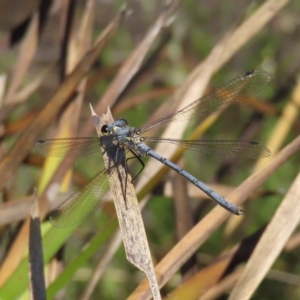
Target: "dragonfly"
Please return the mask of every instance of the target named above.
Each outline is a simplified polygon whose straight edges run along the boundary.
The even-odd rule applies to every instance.
[[[87,183],[81,191],[75,192],[50,213],[49,219],[54,227],[67,227],[79,222],[97,208],[101,206],[109,196],[110,192],[109,176],[117,173],[119,165],[124,167],[127,175],[129,173],[127,163],[128,159],[135,158],[140,162],[142,167],[140,171],[144,168],[143,156],[148,156],[153,158],[177,172],[204,192],[218,204],[233,214],[240,215],[244,213],[241,208],[222,197],[197,178],[180,167],[157,153],[145,143],[147,142],[162,143],[171,143],[183,148],[214,155],[224,156],[245,157],[253,159],[268,157],[271,153],[269,149],[258,142],[237,140],[186,140],[144,136],[145,131],[167,123],[199,118],[225,108],[230,104],[241,100],[257,92],[270,81],[270,75],[262,70],[251,70],[234,78],[222,86],[212,91],[180,110],[163,117],[141,128],[130,127],[124,118],[102,126],[101,130],[102,136],[98,137],[86,137],[38,140],[35,145],[38,151],[47,156],[63,157],[68,156],[79,156],[91,154],[101,150],[106,153],[109,161],[108,167],[102,170]],[[127,178],[120,177],[123,197],[126,204],[126,190]]]

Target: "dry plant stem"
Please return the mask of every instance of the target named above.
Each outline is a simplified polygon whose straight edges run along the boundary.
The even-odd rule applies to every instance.
[[[268,0],[251,16],[244,22],[242,26],[239,26],[229,38],[228,41],[227,46],[224,50],[220,58],[219,64],[222,65],[228,61],[231,57],[231,53],[236,51],[249,40],[280,11],[284,6],[290,2],[289,0]]]
[[[251,108],[260,113],[267,116],[277,116],[279,113],[278,109],[276,108],[274,104],[268,102],[260,101],[262,100],[254,97],[248,97],[250,98],[245,98],[240,100],[239,102],[246,105]]]
[[[163,7],[163,9],[161,13],[158,17],[154,24],[149,30],[145,37],[121,67],[118,73],[113,81],[103,96],[99,99],[99,103],[95,109],[97,111],[105,111],[107,106],[112,106],[128,84],[135,74],[139,71],[146,56],[148,54],[151,47],[158,37],[162,29],[170,25],[170,18],[172,17],[176,10],[180,1],[178,0],[173,0],[171,1],[166,1],[169,3]]]
[[[149,51],[152,44],[150,42],[153,37],[157,38],[157,34],[154,34],[157,30],[156,26],[153,26],[148,33],[145,38],[138,47],[136,51],[130,56],[123,66],[119,72],[119,78],[123,73],[123,79],[128,81],[128,74],[124,73],[127,69],[139,70],[137,68],[138,65],[140,68],[140,59],[136,59],[136,55],[144,57]],[[63,160],[56,173],[48,186],[47,191],[42,196],[41,203],[46,203],[48,197],[49,191],[61,181],[61,177],[63,173],[73,162],[74,158],[70,158],[67,160]],[[168,25],[167,22],[168,18],[166,17],[172,15],[176,9],[178,1],[173,1],[170,5],[166,7],[164,12],[159,16],[158,20],[164,18],[165,18],[165,22],[161,24],[161,21],[157,21],[156,24],[158,23],[161,28]],[[92,132],[93,128],[89,121],[84,128],[80,131],[79,136],[89,136]],[[122,90],[120,91],[118,86],[114,85],[114,87],[109,89],[113,90],[115,89],[119,90],[118,97]],[[47,209],[45,210],[41,210],[41,214],[43,215],[46,213]],[[123,10],[123,17],[125,17],[127,11]],[[102,41],[99,38],[96,42],[96,44]],[[117,99],[111,99],[113,104]],[[135,73],[131,73],[131,79],[134,74]],[[1,173],[1,163],[0,165],[0,175]],[[53,196],[50,197],[53,198]]]
[[[240,267],[232,273],[231,274],[227,276],[206,292],[198,299],[205,300],[212,300],[217,298],[224,294],[227,291],[229,291],[241,275],[244,269],[244,267]]]
[[[121,229],[117,229],[115,233],[111,238],[110,241],[107,246],[104,254],[99,261],[91,277],[88,281],[88,283],[81,297],[80,298],[81,300],[90,299],[92,293],[96,287],[102,275],[107,268],[107,266],[115,254],[115,253],[120,246],[120,245],[122,241],[122,236],[120,230]],[[149,197],[146,197],[146,198],[139,202],[139,207],[140,211],[143,209],[147,202]]]
[[[269,0],[263,5],[241,25],[229,34],[217,44],[206,59],[200,64],[199,64],[188,78],[182,87],[181,86],[174,95],[169,103],[169,110],[176,104],[178,110],[186,106],[203,94],[204,91],[213,73],[221,67],[226,62],[250,39],[285,5],[289,2],[286,0]],[[145,168],[136,188],[138,192],[143,188],[153,181],[159,180],[160,176],[157,176],[160,171],[161,176],[168,170],[158,162],[153,162],[150,166]],[[174,122],[169,125],[162,137],[182,138],[181,137],[186,127],[184,122]],[[158,145],[154,150],[168,159],[172,157],[175,151],[174,149],[165,145]],[[177,105],[180,100],[180,106]]]
[[[65,43],[65,51],[61,52],[67,57],[62,57],[62,62],[66,62],[66,65],[63,64],[61,71],[64,78],[73,71],[91,46],[91,40],[93,27],[94,13],[93,5],[88,5],[88,9],[85,10],[83,18],[85,20],[81,26],[84,27],[85,35],[80,34],[80,41],[76,36],[75,32],[71,30],[74,16],[74,5],[69,4],[68,10],[66,12],[69,20],[64,33],[65,35],[62,39]],[[64,138],[71,137],[76,135],[80,113],[85,91],[86,78],[83,78],[76,89],[76,94],[70,103],[68,103],[60,117],[55,136],[55,138]],[[39,183],[39,192],[43,190],[60,163],[61,162],[54,157],[47,157],[44,166],[44,171],[41,179]],[[72,169],[69,169],[65,176],[61,186],[61,192],[68,192]],[[87,4],[90,2],[94,3],[94,0],[90,0]],[[88,17],[89,23],[85,22]]]
[[[67,16],[66,18],[68,26],[65,26],[64,35],[61,39],[63,45],[61,53],[61,59],[62,63],[60,68],[62,80],[73,71],[86,52],[84,45],[91,47],[92,24],[86,31],[85,40],[84,40],[77,44],[75,33],[71,30],[74,16],[74,3],[66,3],[66,8],[68,9],[63,10]],[[76,89],[75,95],[72,99],[72,101],[67,104],[60,116],[58,125],[55,132],[54,138],[65,138],[75,136],[77,131],[78,124],[85,88],[86,78],[83,78]],[[44,190],[51,177],[59,165],[62,160],[58,160],[54,157],[47,157],[43,169],[44,171],[39,182],[38,191],[40,193]],[[72,170],[70,168],[64,177],[60,188],[62,192],[67,192],[69,188],[69,184],[71,179]]]
[[[273,130],[266,145],[272,151],[272,155],[276,154],[282,146],[286,138],[297,118],[300,105],[300,81],[296,87],[293,93],[292,98],[287,104],[284,109]],[[234,234],[234,231],[238,229],[241,222],[242,222],[242,217],[239,221],[235,218],[230,218],[227,224],[225,231],[226,238],[229,239],[230,235]],[[253,169],[254,171],[257,170],[267,163],[268,161],[272,159],[272,156],[257,161]]]
[[[38,36],[39,18],[38,13],[35,13],[31,20],[26,34],[20,46],[19,52],[19,56],[12,75],[11,82],[4,100],[5,104],[9,104],[14,97],[25,76],[27,73],[37,48],[38,42]]]
[[[294,123],[295,123],[299,114],[300,102],[300,80],[296,86],[293,92],[292,97],[285,107],[280,117],[266,146],[271,149],[273,154],[277,153],[281,147],[285,140],[288,134],[292,128]],[[266,162],[272,158],[270,157],[263,160],[259,160],[256,165],[254,169],[256,170],[263,166]]]
[[[182,239],[193,227],[193,214],[192,214],[190,198],[188,197],[187,186],[187,181],[183,177],[176,173],[172,177],[171,182],[172,180],[173,192],[173,201],[175,212],[175,218],[177,233],[177,237],[178,241]],[[187,280],[194,275],[197,270],[196,256],[193,256],[182,266],[181,271],[183,281]],[[182,163],[179,163],[179,166],[182,167]]]
[[[66,9],[62,11],[69,14],[63,19],[68,20],[67,24],[69,25],[65,27],[64,37],[61,39],[65,41],[65,48],[61,53],[66,57],[62,57],[62,61],[67,63],[62,65],[61,71],[67,72],[65,74],[61,74],[64,78],[76,68],[76,66],[87,52],[91,45],[91,41],[93,28],[94,12],[94,0],[89,0],[86,4],[86,8],[83,15],[80,30],[84,31],[85,35],[81,32],[79,36],[70,28],[72,23],[72,18],[74,18],[74,4],[66,3]],[[73,97],[71,102],[66,105],[64,110],[61,114],[55,135],[55,138],[64,138],[71,137],[76,135],[81,108],[85,90],[86,78],[84,77],[79,84],[76,90],[75,96]],[[39,183],[39,191],[43,191],[46,185],[50,180],[61,161],[56,159],[55,157],[47,157],[44,166],[44,171],[41,179]],[[69,189],[69,183],[71,179],[71,168],[64,177],[63,183],[61,185],[61,191],[66,193]]]
[[[22,103],[28,99],[41,85],[46,79],[48,74],[56,67],[56,64],[52,64],[42,69],[40,73],[33,79],[32,79],[30,83],[16,93],[15,95],[9,102],[10,105],[15,105],[19,103]]]
[[[180,108],[188,105],[188,102],[182,104],[185,100],[187,88],[194,81],[198,78],[201,78],[201,83],[204,82],[203,86],[198,82],[199,87],[192,87],[197,91],[196,96],[192,95],[188,101],[192,101],[198,98],[202,95],[207,84],[211,76],[215,72],[229,60],[233,55],[235,53],[266,25],[290,0],[269,0],[262,5],[257,11],[238,27],[216,45],[209,56],[197,67],[189,77],[184,85],[181,87],[164,107],[168,107],[169,112],[178,108],[178,104],[181,100]],[[149,122],[153,121],[164,113],[159,110],[157,113],[153,114],[152,118],[150,118]],[[211,59],[211,55],[215,55],[214,51],[218,48],[222,49],[217,58]]]
[[[288,252],[292,251],[297,247],[299,247],[300,243],[300,233],[297,233],[293,235],[286,244],[285,247],[285,251]]]
[[[0,286],[2,286],[14,271],[17,266],[24,256],[24,252],[26,248],[28,243],[29,227],[29,218],[24,223],[8,254],[1,268],[0,273]],[[46,189],[40,197],[39,203],[40,207],[40,218],[44,219],[49,210],[49,203],[51,203],[50,209],[52,209],[59,204],[54,202],[57,198],[61,181],[66,172],[67,167],[69,167],[65,160],[58,168],[51,180]],[[65,199],[65,196],[60,199]]]
[[[250,299],[258,286],[263,279],[282,250],[288,239],[298,224],[299,224],[300,199],[300,173],[299,173],[288,192],[265,231],[260,241],[254,251],[250,259],[247,263],[246,267],[242,275],[239,279],[232,292],[229,299]]]
[[[7,75],[3,74],[1,75],[0,76],[0,108],[4,107],[3,106],[3,99],[5,91],[6,83],[7,79]]]
[[[230,254],[220,258],[219,260],[207,267],[201,270],[195,275],[187,281],[178,287],[169,294],[167,298],[169,300],[183,299],[186,300],[192,300],[202,296],[203,293],[208,289],[214,287],[221,278],[230,263],[232,256],[232,252]]]
[[[12,223],[21,221],[27,218],[30,213],[30,209],[32,200],[31,197],[27,196],[29,197],[20,198],[16,200],[12,200],[8,202],[2,203],[0,205],[0,226],[7,225],[11,224]],[[55,200],[55,202],[51,203],[51,207],[50,208],[51,210],[58,206],[58,204],[62,202],[62,200],[66,199],[66,196],[67,195],[63,194],[58,196]]]
[[[148,278],[152,294],[154,299],[161,299],[152,261],[143,221],[130,174],[126,175],[126,171],[124,167],[118,164],[118,172],[115,173],[109,176],[109,181],[121,231],[127,259],[134,265],[146,274]],[[109,109],[106,114],[103,114],[100,119],[91,108],[94,122],[99,137],[102,136],[101,129],[103,125],[114,122]],[[103,147],[102,150],[106,169],[110,168],[109,158]],[[123,183],[126,188],[126,199],[124,199],[123,190],[123,186],[119,179],[119,175],[122,178],[127,179],[127,181]]]
[[[20,163],[25,157],[43,130],[45,130],[52,120],[57,114],[62,106],[67,102],[68,98],[73,92],[81,80],[88,72],[91,66],[95,61],[109,40],[119,27],[121,23],[127,15],[127,10],[123,8],[119,15],[111,22],[98,39],[91,49],[83,58],[72,73],[66,79],[59,90],[41,112],[34,122],[27,129],[18,140],[6,157],[0,162],[0,175],[2,179],[0,185],[2,189],[7,179],[14,173]],[[27,239],[29,227],[29,222],[26,220],[11,248],[0,270],[0,286],[2,286],[14,271],[23,257],[23,251],[27,244]],[[57,170],[54,177],[49,184],[48,187],[41,197],[40,204],[40,214],[43,219],[48,211],[48,202],[55,198],[63,176],[71,164],[71,160],[64,160]]]
[[[121,102],[116,105],[112,110],[113,115],[117,115],[126,110],[137,106],[150,100],[159,98],[160,97],[169,96],[174,92],[174,88],[166,87],[165,88],[161,88],[154,90],[148,91],[144,93],[128,97]]]
[[[196,299],[203,296],[207,291],[214,288],[218,284],[220,280],[224,280],[231,275],[226,275],[233,269],[234,269],[236,265],[248,260],[248,259],[259,240],[262,234],[263,228],[262,228],[253,234],[245,239],[240,243],[236,245],[226,253],[223,254],[214,260],[211,264],[204,268],[203,268],[196,274],[183,284],[178,287],[174,290],[168,295],[168,299],[182,299],[189,300]],[[224,274],[227,277],[223,278]]]
[[[61,62],[59,66],[60,79],[63,80],[67,74],[71,73],[74,66],[74,59],[77,60],[76,52],[75,48],[76,48],[74,41],[74,28],[73,23],[75,15],[74,14],[76,5],[76,1],[64,1],[63,4],[62,15],[61,38],[60,58]]]
[[[25,102],[30,96],[34,92],[38,89],[41,84],[45,79],[50,70],[52,70],[54,65],[49,66],[42,70],[40,74],[34,79],[24,87],[18,91],[19,86],[27,72],[31,62],[33,60],[36,48],[37,42],[38,34],[32,31],[37,31],[38,24],[36,25],[32,24],[32,25],[26,36],[29,36],[31,42],[27,41],[28,37],[25,38],[20,47],[20,54],[15,70],[17,74],[13,74],[12,77],[13,78],[8,92],[5,96],[5,109],[0,110],[0,122],[2,122],[6,117],[15,107],[19,103]],[[1,108],[3,99],[1,97],[0,106]],[[25,54],[25,59],[21,54]],[[28,49],[30,50],[28,53]],[[34,20],[31,21],[34,22]]]
[[[55,117],[61,108],[67,101],[83,77],[87,75],[91,67],[110,38],[116,31],[121,23],[127,15],[127,10],[123,9],[120,13],[108,26],[101,35],[101,36],[80,62],[75,69],[65,80],[59,89],[53,97],[47,104],[32,124],[26,129],[6,156],[0,163],[0,176],[2,179],[0,185],[0,189],[2,189],[7,181],[14,173],[19,165],[30,150],[39,136],[47,127]]]
[[[109,244],[107,245],[107,249],[105,253],[94,269],[92,277],[87,281],[87,285],[83,293],[80,297],[79,299],[82,300],[87,300],[91,299],[91,296],[100,279],[102,275],[106,270],[106,267],[108,264],[112,259],[115,254],[115,253],[119,248],[122,241],[122,236],[120,230],[117,230],[110,240]]]
[[[288,1],[280,1],[272,0],[267,2],[243,24],[233,32],[228,38],[221,41],[214,49],[209,57],[202,63],[195,70],[189,78],[183,88],[180,89],[172,99],[178,102],[178,100],[188,101],[192,101],[199,97],[204,90],[207,83],[212,73],[222,66],[225,62],[233,56],[235,52],[266,24]],[[140,193],[142,199],[166,173],[168,169],[161,165],[160,163],[153,162],[146,166],[143,172],[136,188]],[[81,132],[80,136],[85,136],[89,135],[92,129],[88,124]],[[187,94],[183,97],[184,92],[189,88],[191,89],[191,83],[195,82],[192,88],[196,90],[191,94]],[[179,134],[174,136],[180,138],[180,134],[185,129],[181,122],[180,127],[182,129],[175,128],[174,132],[178,132]],[[164,156],[168,158],[173,154],[171,150],[167,149],[167,154]],[[183,102],[182,107],[188,104],[188,102]],[[222,60],[219,60],[220,55],[222,55]],[[199,84],[199,80],[201,80],[202,84]],[[112,99],[112,103],[117,99]],[[102,108],[99,105],[97,109]],[[222,49],[225,49],[223,54]]]
[[[219,207],[215,207],[212,211],[201,220],[165,257],[155,268],[159,285],[161,288],[182,265],[204,242],[230,215],[227,211]],[[282,150],[278,154],[269,164],[262,168],[252,175],[245,181],[232,193],[227,198],[227,200],[238,205],[245,201],[253,191],[254,191],[285,162],[293,155],[300,150],[300,136]],[[129,298],[130,299],[150,299],[151,294],[150,293],[148,283],[144,280]]]
[[[298,286],[300,285],[300,276],[295,274],[290,273],[281,271],[279,270],[278,270],[273,269],[269,270],[266,276],[266,278],[278,281],[279,282],[281,282]]]
[[[15,222],[27,218],[30,212],[30,208],[32,203],[32,197],[27,196],[21,199],[15,200],[10,201],[5,203],[1,203],[0,208],[0,224],[1,226]]]
[[[214,66],[219,57],[222,50],[222,45],[217,45],[213,50],[205,62],[201,64],[202,68],[196,68],[186,81],[183,86],[178,89],[173,98],[174,101],[182,100],[178,109],[178,110],[190,104],[193,100],[198,98],[205,89],[214,68]],[[146,166],[136,186],[138,193],[141,191],[147,193],[154,187],[149,184],[156,184],[169,169],[158,161],[151,161],[151,163]],[[162,136],[164,138],[181,138],[189,121],[182,121],[180,122],[174,122],[169,124]],[[155,151],[165,158],[172,160],[172,156],[176,151],[175,147],[169,144],[160,143],[155,147]],[[147,191],[142,190],[146,185]],[[142,194],[143,197],[146,194]]]
[[[18,146],[22,146],[22,150],[20,153],[18,148],[12,152],[15,162],[10,164],[6,159],[5,163],[0,164],[0,173],[2,180],[2,188],[6,180],[16,169],[18,165],[23,159],[22,154],[26,155],[26,154],[31,146],[27,139],[30,134],[35,136],[30,140],[34,141],[38,135],[38,133],[33,133],[32,129],[25,134],[29,135],[26,138],[27,141],[24,145],[24,138]],[[269,1],[265,3],[278,6],[268,10],[268,19],[270,19],[282,6],[289,1],[282,2],[284,1]],[[255,19],[253,24],[249,24],[248,28],[246,28],[246,32],[255,27],[254,25],[259,23],[259,20]],[[239,40],[243,40],[244,36],[248,36],[245,34],[239,39],[235,40],[231,47],[237,45]],[[56,174],[56,181],[59,177],[59,172],[63,173],[63,170],[59,168]],[[8,268],[6,273],[9,276],[11,268]],[[26,234],[26,230],[21,232],[21,234]],[[49,122],[46,122],[47,123],[44,127],[45,129]],[[234,55],[232,50],[230,55]],[[68,95],[72,94],[69,90]],[[149,182],[149,178],[148,178],[146,183]],[[77,82],[81,79],[81,75],[80,77]],[[260,26],[257,30],[261,29]],[[232,49],[235,51],[238,49]],[[7,174],[8,171],[11,174]],[[0,283],[3,282],[1,279]],[[73,91],[73,86],[71,90]],[[85,67],[85,65],[81,67]],[[65,164],[68,165],[68,163]]]
[[[172,177],[173,194],[175,210],[176,215],[177,233],[178,240],[184,237],[189,230],[193,227],[193,218],[190,205],[190,200],[188,196],[187,189],[187,181],[183,177],[176,173]],[[180,167],[183,164],[179,164]]]

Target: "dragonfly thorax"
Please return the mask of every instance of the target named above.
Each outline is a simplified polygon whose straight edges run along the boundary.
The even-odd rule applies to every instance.
[[[121,144],[127,147],[134,148],[135,148],[135,145],[143,141],[143,137],[140,135],[140,131],[134,127],[130,127],[125,119],[120,119],[112,123],[102,126],[101,130],[103,135],[106,136],[111,136],[113,139],[115,143]]]

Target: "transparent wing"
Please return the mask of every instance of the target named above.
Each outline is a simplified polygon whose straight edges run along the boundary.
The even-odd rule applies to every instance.
[[[73,193],[73,194],[54,210],[51,213],[49,217],[52,225],[56,227],[67,227],[75,224],[79,222],[92,212],[98,207],[102,206],[103,202],[107,199],[110,193],[110,187],[108,177],[108,172],[104,169],[89,181],[84,187],[81,191]]]
[[[178,140],[174,139],[152,138],[145,138],[145,141],[151,142],[166,143],[170,143],[174,144],[183,148],[194,150],[203,153],[207,154],[211,154],[221,156],[245,157],[255,159],[266,157],[270,156],[271,153],[269,149],[263,145],[256,142],[250,141],[242,141],[220,140]]]
[[[168,122],[180,121],[185,120],[189,120],[203,115],[207,115],[221,109],[225,108],[229,104],[247,97],[259,91],[262,87],[268,83],[270,79],[270,75],[264,71],[260,70],[252,70],[231,80],[224,85],[205,95],[184,108],[173,114],[166,116],[147,125],[140,130],[144,132],[152,128]]]
[[[97,152],[101,150],[100,145],[100,139],[97,137],[82,137],[80,138],[70,138],[54,139],[38,140],[35,144],[36,149],[41,153],[46,156],[54,156],[58,157],[69,156],[82,156]]]

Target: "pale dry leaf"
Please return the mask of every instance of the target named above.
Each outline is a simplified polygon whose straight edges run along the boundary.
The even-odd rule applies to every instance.
[[[196,67],[181,88],[176,91],[174,96],[170,99],[177,104],[180,100],[180,105],[177,105],[178,110],[200,97],[203,93],[212,75],[223,65],[248,41],[273,17],[277,14],[280,9],[290,1],[286,0],[270,0],[265,3],[252,15],[243,23],[219,42],[212,50],[208,57]],[[159,173],[164,167],[158,162],[153,162],[152,164],[146,166],[140,179],[136,187],[137,192],[139,193],[141,189]],[[181,138],[186,126],[186,122],[174,122],[169,125],[164,132],[163,137]],[[175,149],[170,146],[164,145],[158,145],[155,150],[165,157],[169,159],[173,156]],[[169,105],[173,108],[173,103]]]
[[[146,234],[140,210],[136,196],[135,191],[130,174],[126,175],[127,171],[123,167],[118,165],[118,172],[111,172],[110,176],[108,176],[117,214],[126,254],[128,260],[145,273],[148,278],[153,297],[153,299],[161,299],[150,252]],[[101,129],[103,125],[114,122],[111,114],[109,110],[99,118],[92,109],[93,120],[97,130],[98,136],[102,136]],[[108,170],[110,167],[108,154],[102,149],[106,169]],[[126,187],[126,200],[123,193],[124,188],[118,177],[127,178],[123,182]]]
[[[194,227],[161,261],[155,268],[159,285],[162,287],[181,266],[211,235],[230,215],[230,213],[219,206],[217,206],[198,223]],[[281,150],[278,154],[270,163],[253,174],[246,180],[227,197],[227,200],[235,204],[239,205],[248,198],[250,194],[254,191],[286,161],[293,155],[300,150],[300,135],[291,143]],[[151,295],[147,281],[143,281],[130,296],[129,299],[149,299]]]
[[[55,65],[51,65],[46,67],[34,78],[24,87],[17,92],[14,97],[10,100],[9,104],[13,104],[12,105],[24,102],[24,101],[30,97],[30,95],[34,93],[41,85],[45,80],[46,79],[48,74],[54,69]]]
[[[166,27],[170,25],[169,19],[175,12],[178,6],[179,0],[168,1],[170,2],[165,6],[164,6],[162,11],[143,39],[128,58],[123,64],[120,69],[113,81],[108,88],[103,96],[99,99],[99,103],[96,108],[97,111],[104,111],[108,105],[111,106],[113,105],[135,74],[139,71],[146,56],[149,52],[153,44],[157,39],[162,30]]]
[[[230,300],[237,299],[250,299],[258,286],[269,270],[277,257],[278,257],[287,241],[296,227],[299,223],[300,217],[299,213],[300,209],[300,173],[299,173],[272,219],[267,227],[247,264],[245,269],[235,286],[229,298]]]
[[[18,58],[11,77],[11,81],[6,95],[4,100],[5,104],[9,104],[14,97],[22,82],[22,81],[27,73],[30,66],[34,57],[38,43],[38,35],[39,17],[38,13],[35,13],[31,20],[26,34],[21,44]]]
[[[289,2],[288,0],[280,1],[270,0],[263,5],[248,19],[229,35],[220,42],[214,49],[207,59],[201,64],[198,67],[189,78],[192,82],[199,76],[199,80],[203,80],[200,75],[203,75],[205,85],[208,81],[211,75],[236,53],[237,50],[242,46],[269,21]],[[182,264],[187,259],[183,259],[183,256],[190,257],[192,250],[199,246],[205,239],[203,235],[199,240],[199,244],[195,245],[189,241],[185,241],[190,245],[184,254],[181,250],[179,255],[173,255],[175,251],[171,253],[161,264],[162,268],[155,268],[161,276],[158,280],[161,287],[167,280]],[[136,188],[139,193],[153,180],[156,180],[157,175],[162,176],[163,172],[160,171],[165,167],[158,163],[154,162],[147,165]],[[207,231],[211,232],[216,225],[215,220],[222,223],[229,214],[226,212],[221,212],[219,208],[215,208],[203,221],[208,226]],[[150,296],[148,284],[144,281],[128,299],[136,299],[136,297],[141,297],[138,299],[149,299]],[[167,136],[166,132],[170,133],[174,133],[173,137],[180,137],[184,129],[173,124],[171,124],[165,132],[164,136]],[[164,156],[168,158],[172,157],[173,150],[164,145],[163,149],[157,147],[156,150],[160,153],[157,149],[161,149],[165,154]],[[185,89],[182,89],[177,93],[184,102],[186,100],[183,96]],[[198,95],[195,100],[201,95],[198,89]],[[251,190],[254,190],[253,185],[250,186]],[[237,195],[233,193],[235,200]],[[187,88],[191,85],[187,83]],[[200,88],[194,85],[196,89]],[[191,98],[186,101],[192,101]],[[187,105],[188,104],[184,104],[180,107]],[[239,189],[237,194],[240,194]],[[206,228],[201,229],[205,231]]]
[[[112,36],[115,34],[121,23],[127,16],[127,9],[122,9],[118,15],[108,24],[90,50],[80,62],[72,74],[68,76],[56,93],[33,122],[24,132],[9,152],[0,163],[0,172],[2,180],[0,184],[5,185],[7,179],[14,174],[14,172],[27,154],[43,130],[45,130],[50,123],[57,114],[62,106],[65,104],[76,87],[82,79],[89,71],[91,66],[95,61]],[[23,258],[23,254],[28,242],[29,221],[26,220],[19,232],[17,237],[14,241],[0,269],[0,286],[2,286],[9,278]],[[70,158],[67,163],[63,164],[58,169],[54,177],[48,187],[50,187],[54,184],[60,184],[66,169],[66,165],[70,166],[71,160]],[[40,213],[43,219],[48,212],[49,208],[47,194],[47,190],[41,196],[41,201]]]
[[[3,105],[3,98],[5,91],[7,76],[6,74],[1,74],[0,77],[0,109]]]
[[[227,276],[211,288],[200,297],[199,300],[212,300],[223,295],[226,291],[230,290],[235,283],[241,275],[244,269],[244,267],[240,267],[232,273]]]

